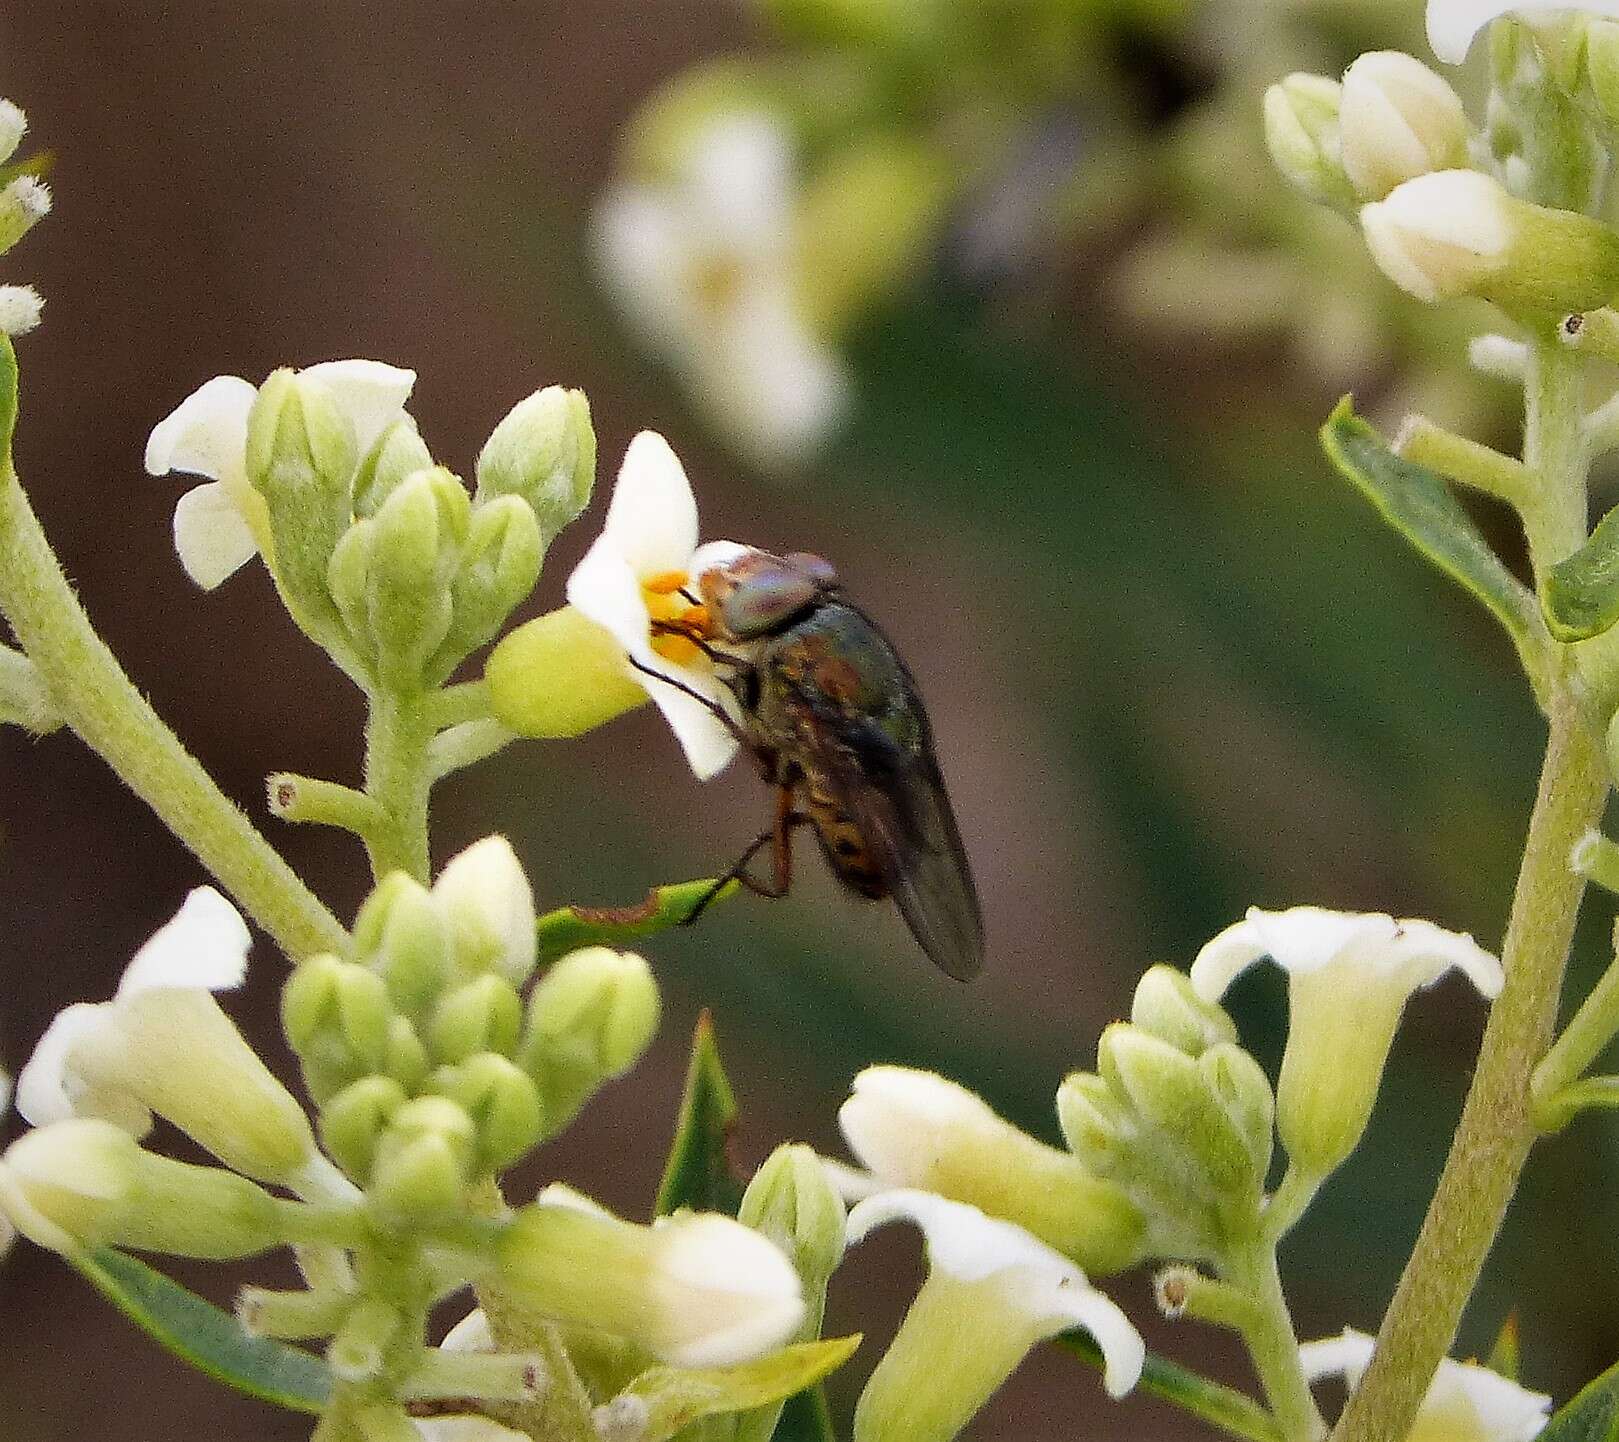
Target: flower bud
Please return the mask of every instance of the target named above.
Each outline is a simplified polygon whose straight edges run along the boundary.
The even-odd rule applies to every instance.
[[[103,1121],[79,1117],[34,1130],[14,1143],[0,1160],[0,1203],[20,1231],[42,1246],[65,1253],[108,1245],[208,1259],[239,1258],[264,1251],[281,1240],[276,1201],[253,1183],[222,1169],[189,1165],[148,1153],[123,1129]]]
[[[449,926],[455,965],[464,977],[491,972],[516,987],[524,984],[533,970],[537,956],[536,918],[531,888],[512,847],[504,837],[489,836],[467,848],[448,863],[433,886],[432,898]]]
[[[332,1097],[322,1108],[320,1119],[321,1136],[327,1151],[349,1175],[363,1184],[370,1176],[381,1134],[408,1098],[401,1084],[389,1077],[374,1075],[355,1081]]]
[[[492,639],[512,610],[529,596],[540,573],[544,549],[540,528],[528,503],[518,496],[504,496],[480,505],[473,513],[467,540],[451,589],[453,614],[451,627],[427,668],[428,679],[446,678],[466,656]]]
[[[1269,1080],[1260,1064],[1241,1047],[1233,1042],[1209,1048],[1198,1060],[1199,1069],[1211,1094],[1221,1106],[1248,1153],[1253,1176],[1262,1184],[1269,1171],[1273,1149],[1275,1104]]]
[[[403,414],[381,433],[360,461],[353,483],[353,512],[358,517],[372,517],[397,487],[414,473],[431,468],[435,463],[412,418]]]
[[[1172,967],[1159,965],[1151,968],[1141,977],[1133,999],[1131,1020],[1134,1025],[1191,1056],[1197,1057],[1210,1047],[1234,1041],[1236,1037],[1235,1025],[1222,1008],[1197,996],[1187,975]]]
[[[1424,174],[1464,167],[1467,161],[1468,123],[1461,99],[1443,78],[1414,58],[1395,50],[1362,54],[1344,74],[1339,119],[1343,165],[1362,200],[1380,200],[1402,182]]]
[[[846,1213],[844,1203],[827,1176],[825,1167],[812,1148],[798,1143],[778,1146],[749,1182],[738,1211],[738,1220],[767,1237],[789,1257],[804,1284],[805,1296],[811,1303],[811,1336],[818,1332],[819,1313],[827,1282],[843,1256]]]
[[[1339,138],[1340,85],[1324,76],[1296,73],[1267,89],[1263,107],[1265,138],[1271,157],[1285,180],[1312,200],[1325,204],[1346,205],[1354,203],[1354,194],[1344,169]]]
[[[632,953],[619,953],[604,947],[588,947],[561,957],[542,977],[531,992],[526,1029],[517,1061],[538,1085],[542,1097],[547,1135],[554,1135],[571,1120],[597,1088],[630,1069],[650,1043],[658,1023],[660,1003],[656,984],[644,959]]]
[[[453,1215],[461,1203],[467,1181],[473,1173],[476,1143],[475,1126],[462,1108],[444,1097],[428,1096],[407,1103],[397,1111],[379,1138],[366,1199],[384,1223],[409,1225]]]
[[[0,162],[8,161],[18,148],[27,129],[25,113],[13,101],[0,99]]]
[[[1100,1175],[1109,1176],[1120,1166],[1120,1139],[1128,1124],[1122,1104],[1105,1081],[1095,1074],[1075,1072],[1068,1075],[1058,1089],[1056,1103],[1060,1128],[1070,1149],[1080,1161]]]
[[[483,1168],[497,1172],[517,1162],[541,1139],[543,1118],[540,1095],[533,1081],[506,1057],[484,1052],[457,1066],[442,1069],[433,1077],[433,1088],[457,1103],[471,1117],[477,1132],[477,1150]]]
[[[368,596],[370,629],[377,642],[381,673],[397,685],[413,688],[423,684],[425,663],[446,637],[454,615],[449,583],[470,523],[470,502],[460,482],[448,471],[437,467],[415,473],[395,488],[374,517],[375,535],[371,543]]]
[[[401,871],[385,876],[362,907],[353,929],[353,955],[381,976],[395,1005],[412,1015],[421,1016],[437,998],[452,966],[449,924],[428,890]]]
[[[454,1064],[483,1051],[509,1056],[514,1052],[522,1023],[522,1001],[511,985],[497,975],[487,973],[445,992],[435,1009],[427,1029],[428,1049],[436,1062]]]
[[[285,985],[282,998],[283,1026],[293,1050],[298,1054],[312,1095],[320,1102],[358,1077],[382,1070],[387,1062],[393,1010],[383,979],[360,964],[343,962],[332,956],[320,956],[301,963]]]
[[[477,501],[512,495],[527,502],[538,523],[541,555],[562,528],[579,516],[589,504],[595,476],[596,442],[585,393],[553,385],[536,392],[517,404],[496,427],[480,452],[476,465]]]
[[[626,674],[623,648],[609,631],[568,605],[523,624],[503,638],[490,655],[484,669],[495,719],[520,735],[538,738],[566,738],[581,735],[647,702],[649,693]]]
[[[1619,236],[1598,220],[1572,212],[1533,205],[1512,196],[1495,179],[1475,171],[1457,169],[1423,175],[1399,185],[1384,201],[1366,206],[1361,213],[1362,228],[1375,261],[1396,284],[1421,300],[1434,301],[1465,295],[1479,296],[1510,309],[1523,308],[1562,314],[1601,307],[1619,293]]]
[[[432,1060],[414,1025],[407,1017],[397,1014],[391,1018],[383,1066],[383,1073],[394,1079],[409,1093],[415,1094],[431,1069]]]
[[[0,285],[0,332],[13,337],[24,334],[36,328],[41,322],[44,299],[34,287],[27,285]]]
[[[859,1073],[838,1121],[856,1156],[885,1186],[926,1190],[966,1203],[1017,1225],[1099,1273],[1120,1270],[1140,1259],[1144,1223],[1135,1206],[1119,1188],[1096,1175],[1077,1159],[1040,1142],[1003,1120],[972,1092],[930,1072],[880,1065]]]
[[[541,1200],[518,1211],[495,1248],[500,1286],[524,1305],[564,1323],[580,1323],[630,1339],[663,1361],[684,1368],[721,1367],[748,1361],[778,1347],[798,1330],[806,1313],[799,1278],[781,1251],[757,1232],[729,1218],[713,1214],[679,1213],[648,1228],[572,1205]]]
[[[375,548],[376,526],[373,519],[360,519],[349,526],[339,538],[328,564],[326,582],[329,596],[351,644],[359,656],[370,666],[375,666],[378,652],[376,639],[372,632],[369,607],[370,573]]]
[[[51,195],[48,185],[31,175],[21,175],[11,180],[0,192],[0,254],[10,249],[51,209]]]

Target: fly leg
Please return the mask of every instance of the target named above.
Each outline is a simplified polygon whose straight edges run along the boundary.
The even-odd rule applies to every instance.
[[[753,839],[738,859],[699,900],[682,920],[681,925],[693,924],[721,892],[734,880],[758,895],[774,899],[785,897],[791,882],[792,830],[811,819],[793,808],[794,791],[791,785],[779,785],[777,789],[776,813],[773,825]],[[769,882],[762,881],[750,874],[749,867],[754,858],[767,845],[772,846],[772,876]]]
[[[758,747],[737,722],[718,702],[689,685],[639,661],[634,656],[626,656],[631,668],[671,687],[698,702],[721,722],[742,747],[757,755]]]

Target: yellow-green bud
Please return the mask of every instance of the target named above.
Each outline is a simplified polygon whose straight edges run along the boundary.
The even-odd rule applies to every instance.
[[[415,1027],[406,1016],[396,1015],[391,1019],[384,1068],[385,1073],[399,1082],[406,1091],[414,1094],[431,1069],[431,1059]]]
[[[1199,1068],[1214,1098],[1222,1107],[1247,1149],[1254,1178],[1262,1184],[1269,1171],[1273,1149],[1275,1103],[1269,1080],[1259,1063],[1241,1045],[1226,1043],[1211,1048],[1198,1059]]]
[[[1339,136],[1340,85],[1327,77],[1297,72],[1266,90],[1263,108],[1265,138],[1271,157],[1285,180],[1312,200],[1325,204],[1349,206],[1357,199],[1344,168]]]
[[[300,964],[283,990],[282,1015],[287,1038],[303,1064],[312,1095],[320,1102],[357,1077],[379,1070],[386,1064],[393,1011],[383,979],[360,964],[343,962],[332,956],[319,956]]]
[[[561,739],[581,735],[647,702],[649,693],[630,677],[624,650],[609,632],[568,605],[520,626],[501,640],[489,657],[485,669],[491,707],[497,720],[522,736]]]
[[[517,1162],[541,1139],[542,1127],[541,1099],[533,1081],[508,1058],[485,1052],[469,1059],[457,1067],[443,1068],[433,1076],[433,1089],[454,1100],[472,1119],[477,1131],[477,1148],[482,1165],[490,1171],[499,1171]]]
[[[842,1199],[829,1180],[824,1164],[811,1147],[799,1143],[779,1146],[754,1175],[745,1192],[738,1211],[738,1220],[769,1238],[789,1257],[803,1282],[812,1315],[807,1319],[809,1335],[818,1334],[821,1307],[827,1282],[844,1252],[846,1209]]]
[[[353,510],[358,517],[373,516],[397,486],[415,472],[433,467],[433,459],[412,418],[404,415],[383,431],[360,462],[353,482]]]
[[[424,665],[448,634],[453,615],[449,582],[470,522],[470,501],[460,482],[449,471],[437,467],[414,473],[395,488],[376,514],[369,572],[369,620],[377,642],[382,676],[402,686],[421,685]]]
[[[21,175],[11,180],[0,192],[0,254],[10,249],[50,210],[51,198],[49,187],[33,175]]]
[[[427,889],[400,871],[385,877],[361,909],[353,933],[353,955],[381,975],[395,1004],[412,1015],[422,1015],[437,998],[452,967],[449,926]]]
[[[369,602],[370,574],[376,534],[375,522],[371,518],[354,521],[339,538],[327,568],[327,590],[345,631],[357,654],[373,666],[377,657],[376,640],[371,630]]]
[[[441,998],[428,1025],[427,1040],[431,1056],[439,1063],[457,1063],[484,1051],[510,1056],[515,1049],[522,1023],[522,1002],[512,985],[497,975],[487,973],[449,990]]]
[[[657,986],[644,959],[632,953],[619,953],[604,947],[590,947],[564,955],[540,980],[531,992],[527,1025],[518,1062],[540,1087],[547,1134],[552,1136],[572,1119],[597,1087],[628,1070],[640,1057],[656,1032],[660,1009]]]
[[[362,1183],[368,1179],[375,1159],[379,1138],[393,1117],[408,1100],[404,1087],[390,1077],[372,1075],[354,1082],[335,1095],[322,1108],[320,1126],[323,1143],[330,1154],[349,1175]]]
[[[0,1161],[0,1204],[20,1231],[42,1246],[63,1252],[112,1245],[206,1259],[222,1259],[254,1255],[282,1241],[276,1200],[251,1182],[223,1169],[185,1164],[148,1153],[123,1129],[95,1119],[72,1119],[30,1132],[13,1144]]]
[[[466,544],[452,584],[452,626],[426,669],[430,680],[448,676],[466,655],[490,641],[513,609],[529,596],[539,575],[545,547],[539,526],[527,502],[518,496],[503,496],[479,505],[473,513]]]
[[[465,849],[448,863],[433,886],[432,898],[449,926],[455,964],[463,977],[491,971],[515,987],[525,984],[537,959],[536,918],[531,888],[513,849],[504,837],[489,836]]]
[[[583,392],[550,385],[518,403],[495,428],[480,453],[476,464],[477,498],[480,502],[502,496],[516,496],[527,502],[538,523],[541,555],[558,533],[588,507],[595,479],[596,444],[588,402]]]
[[[461,1107],[444,1097],[428,1096],[407,1103],[397,1111],[379,1139],[367,1193],[368,1201],[382,1221],[394,1224],[438,1218],[453,1214],[461,1203],[466,1183],[474,1171],[476,1139],[474,1124]]]
[[[1121,1162],[1120,1142],[1127,1125],[1121,1102],[1103,1079],[1095,1074],[1075,1072],[1068,1075],[1058,1089],[1056,1103],[1060,1129],[1070,1149],[1080,1161],[1101,1175],[1110,1175]]]
[[[1236,1027],[1222,1008],[1199,997],[1186,974],[1172,967],[1159,965],[1149,969],[1139,981],[1132,1003],[1131,1021],[1136,1026],[1193,1057],[1199,1056],[1209,1047],[1235,1041]]]

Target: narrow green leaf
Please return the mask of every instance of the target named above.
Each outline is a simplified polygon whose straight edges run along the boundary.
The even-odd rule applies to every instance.
[[[1538,1434],[1537,1442],[1619,1442],[1619,1363],[1593,1380],[1551,1418],[1545,1429]]]
[[[705,879],[653,888],[642,903],[619,908],[560,907],[539,917],[537,927],[540,958],[543,964],[580,947],[592,945],[615,945],[654,934],[686,923],[715,887],[715,879]],[[710,906],[731,898],[740,888],[733,880],[714,893]]]
[[[657,1366],[641,1374],[618,1396],[636,1399],[648,1409],[642,1442],[665,1442],[682,1428],[706,1417],[746,1411],[774,1403],[815,1384],[850,1357],[863,1339],[858,1334],[843,1338],[795,1344],[753,1362],[730,1368],[691,1370]]]
[[[729,1136],[737,1114],[734,1096],[720,1059],[710,1016],[706,1011],[698,1018],[676,1130],[656,1200],[656,1215],[666,1215],[682,1207],[736,1214],[744,1189],[731,1167],[727,1149]]]
[[[330,1400],[333,1379],[323,1360],[273,1339],[252,1337],[243,1331],[236,1318],[142,1262],[108,1247],[70,1257],[69,1261],[111,1303],[174,1355],[220,1382],[259,1399],[295,1411],[319,1414]]]
[[[836,1434],[824,1387],[819,1384],[788,1397],[774,1436],[774,1442],[836,1442]]]
[[[1582,548],[1551,568],[1544,584],[1543,607],[1549,629],[1560,641],[1573,642],[1601,634],[1619,622],[1619,508],[1605,515]]]
[[[1208,1379],[1167,1360],[1148,1353],[1137,1389],[1170,1403],[1232,1435],[1253,1442],[1281,1442],[1281,1435],[1270,1416],[1260,1405],[1242,1393]],[[1088,1333],[1075,1330],[1058,1336],[1056,1343],[1101,1371],[1102,1351]]]
[[[1401,533],[1414,548],[1480,600],[1509,633],[1532,680],[1538,680],[1543,667],[1538,651],[1543,629],[1535,599],[1500,560],[1450,490],[1443,477],[1396,454],[1370,425],[1355,415],[1348,396],[1337,407],[1319,434],[1328,458],[1346,478],[1355,484],[1392,527]]]
[[[1515,1382],[1519,1381],[1520,1355],[1518,1314],[1514,1311],[1506,1319],[1484,1364],[1488,1369],[1509,1380]]]

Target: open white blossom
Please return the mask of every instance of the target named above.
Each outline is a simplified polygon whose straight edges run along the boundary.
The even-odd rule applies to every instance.
[[[680,689],[681,685],[734,715],[736,702],[706,655],[687,637],[653,633],[653,621],[676,622],[695,609],[682,591],[692,589],[703,571],[726,563],[747,549],[725,540],[698,545],[697,505],[681,463],[662,436],[646,430],[632,440],[621,467],[602,532],[568,579],[566,596],[575,609],[607,630],[626,653],[626,674],[650,694],[680,742],[695,774],[704,780],[723,769],[738,749],[736,737],[704,702]],[[657,675],[670,677],[677,685],[659,683]]]
[[[268,517],[264,502],[250,484],[245,470],[248,422],[258,389],[241,377],[228,375],[211,378],[178,405],[149,435],[144,465],[152,476],[178,472],[207,477],[209,482],[182,495],[174,514],[174,540],[182,565],[193,581],[204,589],[214,589],[250,559],[271,546]],[[301,379],[321,384],[354,427],[359,456],[364,456],[381,433],[399,417],[414,384],[415,372],[374,361],[358,359],[318,363],[301,371]]]
[[[1447,1360],[1442,1361],[1405,1442],[1531,1442],[1547,1424],[1551,1397],[1527,1390],[1484,1366]],[[1350,1391],[1357,1387],[1373,1353],[1375,1338],[1347,1327],[1341,1336],[1303,1344],[1299,1349],[1302,1368],[1310,1381],[1341,1375]]]
[[[1429,41],[1437,57],[1446,63],[1459,64],[1464,61],[1476,35],[1494,20],[1507,13],[1516,13],[1530,19],[1560,10],[1576,9],[1586,13],[1619,17],[1619,0],[1584,0],[1576,7],[1554,0],[1550,3],[1523,3],[1519,0],[1428,0],[1426,15]]]
[[[1226,929],[1204,946],[1190,969],[1193,987],[1205,1000],[1218,1001],[1239,973],[1268,956],[1289,975],[1290,1028],[1277,1088],[1277,1126],[1291,1158],[1325,1174],[1347,1157],[1365,1129],[1403,1008],[1414,990],[1432,985],[1453,969],[1462,971],[1486,999],[1498,995],[1504,980],[1500,962],[1468,936],[1451,932],[1424,920],[1396,920],[1383,913],[1347,913],[1303,905],[1276,913],[1251,908],[1245,920]]]
[[[848,1218],[848,1239],[854,1244],[882,1223],[905,1219],[917,1223],[926,1237],[929,1273],[889,1350],[873,1373],[856,1409],[854,1442],[944,1442],[955,1437],[1037,1343],[1075,1326],[1088,1330],[1103,1352],[1105,1387],[1112,1397],[1124,1396],[1138,1381],[1145,1355],[1143,1340],[1118,1306],[1089,1284],[1084,1273],[1072,1262],[1010,1222],[989,1217],[975,1207],[917,1190],[896,1188],[856,1204]]]
[[[151,1128],[153,1112],[163,1115],[236,1170],[263,1180],[312,1184],[331,1169],[316,1152],[305,1113],[238,1032],[211,994],[242,984],[250,938],[246,925],[228,901],[210,886],[194,889],[176,915],[141,948],[128,966],[112,1002],[71,1004],[54,1019],[18,1078],[16,1108],[35,1127],[79,1116],[112,1122],[139,1139]]]
[[[790,463],[819,442],[844,409],[847,384],[837,352],[807,329],[794,297],[792,144],[781,122],[762,111],[720,116],[693,139],[677,173],[659,182],[624,182],[606,196],[597,215],[598,250],[604,274],[629,318],[667,358],[733,441],[749,455],[769,466]]]

